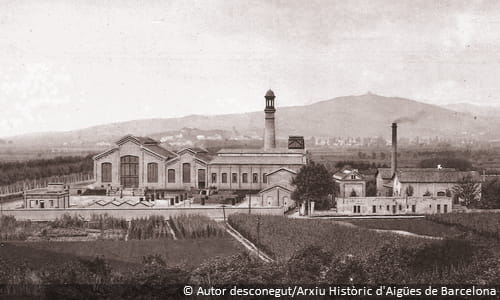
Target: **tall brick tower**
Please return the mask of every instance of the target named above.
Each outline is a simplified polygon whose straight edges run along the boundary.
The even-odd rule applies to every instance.
[[[264,144],[264,150],[276,148],[275,129],[275,114],[276,110],[274,105],[274,101],[275,97],[273,90],[268,90],[265,95],[266,102],[265,113],[265,121]]]

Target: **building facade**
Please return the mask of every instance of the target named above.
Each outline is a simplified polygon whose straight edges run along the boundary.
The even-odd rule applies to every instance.
[[[36,189],[27,191],[24,192],[24,208],[33,209],[62,209],[69,208],[69,192],[63,183],[49,183],[47,188]]]
[[[366,181],[363,176],[358,170],[346,167],[333,174],[333,178],[335,182],[339,189],[339,197],[366,197]]]
[[[222,190],[242,190],[258,192],[273,186],[268,180],[268,176],[273,174],[273,180],[278,181],[275,177],[284,176],[289,182],[290,172],[295,173],[308,162],[303,138],[296,136],[290,137],[288,148],[276,148],[274,116],[276,110],[274,106],[275,100],[274,92],[270,90],[266,93],[264,147],[260,149],[223,149],[213,154],[204,149],[191,147],[176,151],[171,150],[161,146],[159,142],[147,137],[139,137],[131,135],[127,135],[116,142],[114,147],[95,156],[94,161],[94,175],[96,187],[117,190],[139,190],[138,193],[145,190],[183,191],[197,189],[216,188]],[[288,189],[291,187],[281,181],[280,185]],[[279,202],[275,199],[273,203],[283,203],[283,199]]]
[[[444,213],[448,213],[452,211],[452,199],[448,197],[351,197],[349,198],[337,198],[336,201],[337,213],[343,215],[413,215]]]

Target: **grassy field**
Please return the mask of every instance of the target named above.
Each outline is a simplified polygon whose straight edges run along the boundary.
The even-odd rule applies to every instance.
[[[458,237],[465,233],[456,227],[437,223],[426,219],[345,219],[344,221],[364,228],[388,230],[400,230],[422,235],[440,237]]]
[[[433,215],[427,216],[428,219],[436,223],[452,226],[455,226],[463,230],[471,231],[480,235],[500,239],[500,213],[490,212],[480,212],[476,213],[456,213]]]
[[[68,242],[3,242],[0,247],[0,262],[14,265],[24,263],[32,269],[38,269],[48,264],[62,264],[69,261],[83,258],[91,259],[97,256],[106,259],[115,270],[124,270],[139,267],[144,256],[158,254],[170,265],[183,265],[188,269],[194,268],[209,258],[233,255],[245,250],[234,238],[220,238],[181,240],[145,240],[115,241],[108,240],[102,241]]]
[[[398,246],[417,246],[430,242],[420,238],[408,237],[387,233],[378,233],[363,228],[341,225],[332,220],[312,220],[294,219],[278,216],[263,216],[240,214],[230,215],[228,219],[230,224],[243,235],[276,259],[283,261],[293,256],[295,252],[312,245],[322,247],[327,250],[342,255],[353,255],[359,257],[365,257],[370,253],[387,244]]]

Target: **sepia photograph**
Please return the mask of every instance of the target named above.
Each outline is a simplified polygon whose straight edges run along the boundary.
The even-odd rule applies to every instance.
[[[500,0],[0,0],[0,299],[500,299]]]

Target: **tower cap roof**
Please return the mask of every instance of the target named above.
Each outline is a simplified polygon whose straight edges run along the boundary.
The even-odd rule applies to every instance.
[[[270,89],[266,92],[265,97],[275,97],[275,96],[274,92]]]

